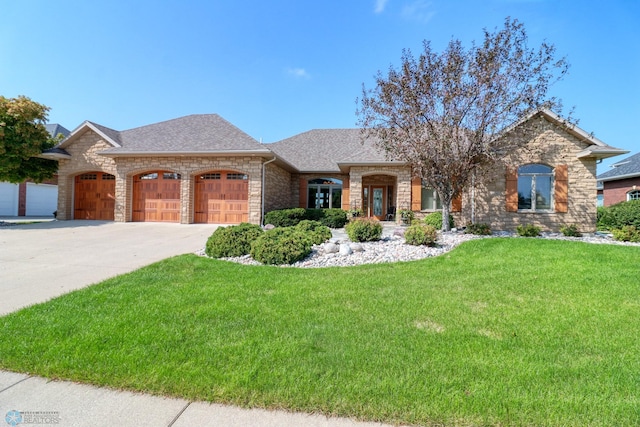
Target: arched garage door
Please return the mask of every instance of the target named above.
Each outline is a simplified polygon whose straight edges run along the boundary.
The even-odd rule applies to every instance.
[[[74,219],[110,220],[114,220],[115,194],[115,176],[107,173],[99,172],[92,172],[79,175],[75,177],[74,204]]]
[[[156,172],[146,173],[134,176],[133,183],[133,203],[132,220],[139,222],[180,222],[180,184],[181,176],[177,173],[161,171]]]
[[[194,222],[199,223],[237,224],[248,221],[248,175],[230,171],[215,172],[201,174],[195,177],[195,209]]]

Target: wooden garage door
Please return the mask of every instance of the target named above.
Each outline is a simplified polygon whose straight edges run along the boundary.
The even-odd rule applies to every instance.
[[[133,182],[133,203],[132,220],[139,222],[180,222],[180,182],[181,178],[180,174],[171,172],[157,171],[158,172],[147,173],[135,176]]]
[[[194,222],[200,223],[237,224],[248,221],[248,176],[245,174],[227,171],[207,173],[196,176],[195,183],[195,209]]]
[[[92,172],[79,175],[75,177],[74,219],[110,220],[114,220],[115,194],[115,176],[107,173],[99,172]]]

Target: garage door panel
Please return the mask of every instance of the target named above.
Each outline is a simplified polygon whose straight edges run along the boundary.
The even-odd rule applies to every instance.
[[[196,177],[195,209],[194,222],[220,223],[235,224],[248,221],[248,177],[243,174],[223,171],[214,173],[207,173]]]
[[[158,171],[139,175],[134,177],[132,221],[137,221],[160,222],[180,222],[180,193],[181,185],[180,174]]]
[[[114,220],[115,198],[115,176],[107,173],[99,172],[93,172],[76,176],[75,180],[74,201],[74,219]]]
[[[18,184],[14,184],[6,182],[0,182],[0,215],[5,216],[18,216],[18,208],[19,188]]]

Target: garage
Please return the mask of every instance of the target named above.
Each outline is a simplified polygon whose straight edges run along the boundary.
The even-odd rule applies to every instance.
[[[44,184],[26,183],[26,205],[25,216],[52,216],[57,209],[58,185]]]
[[[134,176],[133,181],[133,200],[132,221],[137,222],[180,222],[180,185],[181,175],[177,173],[164,171],[155,171]]]
[[[100,172],[83,173],[75,177],[74,204],[74,219],[107,220],[114,220],[115,196],[115,176],[111,174]]]
[[[18,184],[14,184],[7,182],[0,182],[0,216],[18,216],[18,206],[19,188]]]
[[[229,171],[216,172],[200,174],[195,179],[195,209],[194,222],[199,223],[236,224],[248,221],[248,178],[246,174]]]

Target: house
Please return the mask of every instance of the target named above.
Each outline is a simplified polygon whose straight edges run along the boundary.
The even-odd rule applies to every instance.
[[[270,144],[262,144],[219,116],[209,114],[188,116],[124,131],[117,131],[89,121],[83,123],[60,144],[43,155],[59,161],[58,219],[96,219],[120,221],[151,221],[234,224],[242,222],[261,223],[264,213],[276,209],[300,207],[359,209],[367,216],[384,219],[396,209],[412,209],[419,218],[441,207],[434,191],[412,176],[410,167],[405,163],[388,159],[376,149],[372,140],[361,141],[360,129],[316,129]],[[526,124],[526,148],[511,154],[453,204],[456,221],[460,225],[471,221],[489,223],[494,230],[511,229],[522,223],[536,224],[548,230],[556,230],[564,224],[576,224],[584,231],[594,231],[596,216],[595,200],[596,161],[625,152],[609,146],[575,126],[566,126],[562,118],[543,109],[503,132],[500,138],[523,137],[517,133]]]
[[[0,182],[0,216],[53,216],[54,211],[56,211],[58,194],[57,189],[57,175],[52,178],[37,184],[29,180],[16,184],[8,182]],[[46,124],[46,129],[53,138],[61,134],[66,138],[71,132],[59,124]]]
[[[640,199],[640,152],[612,165],[612,169],[597,176],[598,202],[599,206],[610,206],[614,204],[626,201]]]

